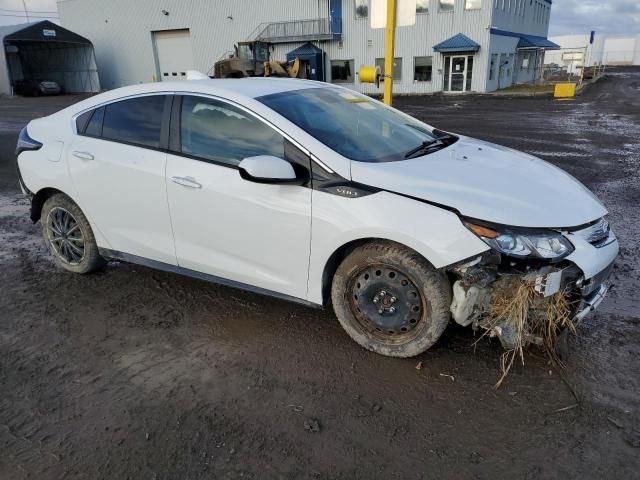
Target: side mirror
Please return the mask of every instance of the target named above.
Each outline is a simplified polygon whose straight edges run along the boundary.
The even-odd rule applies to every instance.
[[[244,158],[238,166],[240,175],[244,180],[266,184],[300,184],[304,181],[297,176],[292,165],[284,159],[268,155],[262,155]]]

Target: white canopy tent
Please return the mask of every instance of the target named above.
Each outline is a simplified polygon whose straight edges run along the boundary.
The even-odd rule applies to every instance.
[[[65,93],[100,92],[100,84],[93,46],[89,40],[49,21],[0,27],[0,94],[13,94],[15,83],[24,80],[45,80],[58,82]]]

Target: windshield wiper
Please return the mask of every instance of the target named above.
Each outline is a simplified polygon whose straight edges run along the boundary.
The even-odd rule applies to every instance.
[[[432,140],[424,141],[418,146],[413,149],[409,150],[404,156],[405,159],[412,158],[417,154],[425,152],[430,149],[437,146],[444,145],[444,142],[439,138],[437,138]]]

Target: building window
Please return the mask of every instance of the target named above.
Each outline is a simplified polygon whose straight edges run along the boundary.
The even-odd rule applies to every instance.
[[[354,83],[354,60],[331,60],[331,69],[332,83]]]
[[[496,75],[495,76],[495,71],[497,67],[498,58],[498,54],[492,54],[491,57],[490,63],[489,80],[494,80]]]
[[[416,13],[428,13],[428,10],[429,0],[417,0],[416,5]]]
[[[358,18],[367,18],[369,15],[369,0],[355,0],[355,17]]]
[[[439,11],[442,12],[452,12],[454,9],[454,0],[439,0]]]
[[[481,0],[465,0],[465,10],[472,10],[481,9]]]
[[[393,81],[402,81],[402,58],[394,58],[393,65],[392,75]],[[384,58],[376,58],[375,63],[376,66],[380,67],[380,71],[384,74]]]
[[[414,57],[414,81],[432,81],[432,57]]]

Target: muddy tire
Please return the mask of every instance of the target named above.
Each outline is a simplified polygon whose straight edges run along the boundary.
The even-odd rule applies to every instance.
[[[41,221],[43,236],[51,253],[60,266],[71,272],[83,274],[92,272],[103,267],[107,262],[100,256],[93,232],[87,219],[78,206],[66,195],[60,193],[52,196],[45,201],[41,213]]]
[[[445,330],[450,317],[451,289],[447,277],[414,251],[396,243],[385,241],[373,241],[353,250],[343,261],[337,270],[332,283],[332,301],[335,313],[342,326],[351,337],[364,348],[383,355],[395,357],[410,357],[420,354],[432,346]]]

